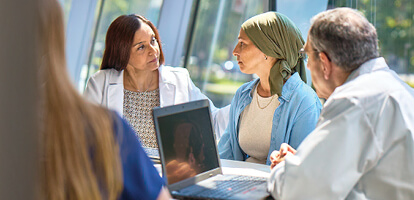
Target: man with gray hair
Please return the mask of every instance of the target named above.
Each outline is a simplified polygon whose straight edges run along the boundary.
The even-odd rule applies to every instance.
[[[376,30],[359,11],[348,8],[338,8],[320,13],[312,19],[312,23],[304,49],[309,58],[307,65],[311,72],[312,80],[317,92],[320,97],[327,99],[315,129],[301,144],[296,151],[287,144],[282,144],[280,151],[274,151],[271,157],[273,169],[269,181],[269,190],[276,199],[414,199],[414,90],[401,80],[396,73],[389,69],[384,59],[378,53]]]

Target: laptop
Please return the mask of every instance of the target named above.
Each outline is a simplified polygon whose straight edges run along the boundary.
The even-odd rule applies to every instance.
[[[200,100],[187,103],[159,108],[161,107],[154,108],[153,113],[154,122],[158,143],[163,176],[166,180],[167,186],[174,198],[215,199],[263,199],[269,196],[266,185],[267,183],[266,178],[262,177],[245,176],[237,175],[223,175],[212,126],[210,109],[208,100]]]

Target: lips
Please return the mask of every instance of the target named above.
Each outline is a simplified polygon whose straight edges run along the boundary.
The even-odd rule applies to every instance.
[[[149,63],[153,63],[158,61],[158,58],[154,58],[154,59],[149,62]]]

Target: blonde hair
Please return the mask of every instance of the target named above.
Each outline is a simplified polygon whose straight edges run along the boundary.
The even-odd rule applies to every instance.
[[[83,100],[71,83],[66,69],[64,27],[61,7],[56,0],[39,0],[39,37],[42,51],[40,51],[42,57],[40,72],[41,90],[43,94],[42,105],[42,112],[41,151],[40,176],[41,182],[40,195],[42,199],[116,199],[122,190],[122,171],[120,159],[119,148],[115,140],[112,115],[106,110]]]

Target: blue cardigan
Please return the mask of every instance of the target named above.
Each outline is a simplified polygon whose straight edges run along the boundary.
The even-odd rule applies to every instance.
[[[278,99],[280,104],[276,109],[274,113],[271,136],[270,147],[266,164],[270,166],[270,154],[275,150],[279,150],[281,143],[287,143],[296,149],[303,140],[315,127],[322,107],[319,98],[313,90],[301,80],[298,73],[294,73],[286,82],[283,86],[282,90],[282,94]],[[229,122],[225,131],[218,144],[219,154],[221,159],[241,160],[242,161],[246,160],[249,156],[243,152],[239,144],[239,126],[240,116],[246,106],[250,104],[252,100],[252,91],[255,85],[259,82],[259,78],[242,85],[237,91],[232,101],[229,116]]]

